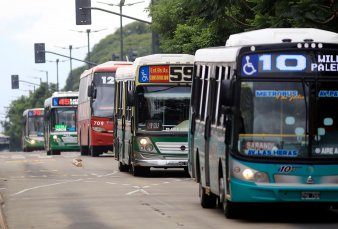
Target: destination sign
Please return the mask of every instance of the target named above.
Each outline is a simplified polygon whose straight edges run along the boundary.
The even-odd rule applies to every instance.
[[[53,98],[52,103],[53,106],[74,106],[78,105],[78,98],[72,97],[60,97],[62,98],[55,97],[57,98]]]
[[[273,53],[255,54],[243,55],[241,59],[241,76],[256,76],[263,75],[267,73],[327,73],[338,73],[338,54],[322,54],[310,53],[303,52],[297,53],[294,52],[290,53]]]
[[[176,83],[185,82],[191,82],[192,80],[193,66],[175,65],[153,65],[151,66],[141,66],[139,70],[139,82],[142,83],[173,83],[178,82]]]
[[[109,86],[113,86],[115,82],[115,72],[109,72],[105,73],[95,73],[94,80],[93,79],[95,86],[102,86],[100,85]]]
[[[28,112],[28,116],[30,117],[37,116],[43,116],[43,111],[41,110],[32,110]]]

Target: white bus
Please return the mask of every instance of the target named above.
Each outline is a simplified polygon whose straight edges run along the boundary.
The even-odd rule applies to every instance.
[[[194,56],[185,54],[156,54],[137,58],[132,66],[117,69],[115,81],[116,90],[115,103],[115,148],[116,158],[119,162],[119,170],[126,171],[130,170],[135,175],[141,175],[147,173],[151,167],[160,168],[183,168],[187,170],[188,150],[188,126],[191,84]]]
[[[214,207],[218,201],[224,210],[226,217],[238,217],[247,206],[258,204],[286,204],[321,206],[327,208],[338,205],[338,109],[338,34],[317,29],[282,28],[284,29],[265,29],[231,35],[225,46],[196,50],[195,57],[190,118],[189,171],[199,184],[201,205],[206,208]]]
[[[47,151],[47,155],[60,155],[61,151],[79,151],[79,146],[77,142],[76,119],[77,108],[78,102],[78,92],[54,92],[52,96],[46,99],[44,105],[44,127],[45,149]]]

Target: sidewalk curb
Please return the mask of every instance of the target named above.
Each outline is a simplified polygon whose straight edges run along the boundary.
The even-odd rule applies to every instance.
[[[8,229],[5,219],[5,217],[2,210],[4,203],[3,197],[2,196],[0,192],[0,229]]]

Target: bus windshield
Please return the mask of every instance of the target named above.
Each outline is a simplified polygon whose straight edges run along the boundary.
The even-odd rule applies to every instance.
[[[113,117],[114,99],[115,90],[114,85],[114,79],[115,73],[111,72],[109,73],[95,73],[94,79],[94,83],[96,91],[96,96],[94,100],[93,98],[92,109],[93,113],[92,114],[93,116],[104,117]]]
[[[300,82],[243,82],[241,89],[241,100],[240,105],[242,125],[239,135],[239,152],[247,156],[269,157],[323,158],[338,158],[338,144],[336,140],[338,137],[338,110],[331,108],[338,105],[338,82],[314,82],[310,83]],[[314,130],[309,139],[309,131],[310,127]],[[310,141],[312,146],[309,151]],[[310,117],[311,112],[314,116]]]
[[[305,126],[307,122],[306,118],[309,99],[309,90],[305,83],[299,82],[242,82],[241,87],[240,109],[241,113],[241,126],[239,136],[239,153],[250,156],[267,157],[307,157],[308,140],[305,133],[309,129]]]
[[[43,116],[33,116],[28,118],[28,136],[43,136]]]
[[[188,132],[189,107],[190,97],[190,86],[178,86],[145,86],[137,88],[137,95],[138,101],[137,110],[138,130],[145,131],[181,131]]]
[[[61,108],[53,108],[51,114],[51,123],[52,131],[59,132],[65,131],[70,132],[76,132],[76,118],[75,120],[76,114],[76,107],[63,107]]]

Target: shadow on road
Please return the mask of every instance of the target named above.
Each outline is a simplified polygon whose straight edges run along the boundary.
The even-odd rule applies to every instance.
[[[250,223],[256,222],[257,223],[267,222],[282,223],[288,223],[317,224],[327,224],[338,223],[338,210],[325,208],[321,206],[316,206],[310,205],[304,206],[300,206],[296,204],[291,204],[280,206],[276,204],[266,206],[264,205],[255,207],[251,206],[243,211],[241,213],[241,217],[238,219]]]

